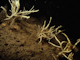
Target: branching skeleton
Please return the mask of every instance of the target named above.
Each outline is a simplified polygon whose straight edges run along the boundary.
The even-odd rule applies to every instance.
[[[61,49],[61,53],[60,51],[57,56],[58,58],[61,54],[62,55],[69,60],[73,60],[73,55],[75,54],[71,51],[76,48],[76,46],[80,41],[80,39],[78,39],[76,43],[73,45],[72,44],[70,40],[66,34],[61,31],[63,30],[57,30],[62,27],[61,25],[56,28],[54,28],[55,26],[50,27],[50,29],[48,29],[51,22],[52,17],[50,17],[50,20],[48,24],[47,25],[46,27],[46,21],[44,21],[44,25],[42,27],[38,26],[39,27],[38,34],[37,33],[38,38],[40,38],[39,44],[42,40],[42,38],[46,38],[48,41],[48,43],[55,47],[56,47]],[[64,35],[66,37],[67,41],[64,41],[60,42],[58,38],[55,36],[60,33],[61,33],[63,34],[61,35]],[[55,40],[60,44],[58,45],[54,44],[51,42],[49,41],[53,38],[55,38]],[[63,44],[67,44],[66,45],[63,49]],[[70,54],[67,56],[66,53]]]
[[[29,11],[24,9],[23,11],[21,10],[19,11],[20,6],[20,2],[19,1],[21,0],[8,0],[11,6],[11,11],[10,9],[11,14],[10,17],[7,13],[7,11],[2,5],[1,8],[5,11],[7,19],[6,17],[4,20],[8,20],[12,18],[13,17],[15,17],[12,22],[14,21],[16,17],[25,18],[29,19],[31,17],[26,15],[28,15],[35,12],[38,12],[40,10],[36,10],[32,9],[35,7],[33,6]]]

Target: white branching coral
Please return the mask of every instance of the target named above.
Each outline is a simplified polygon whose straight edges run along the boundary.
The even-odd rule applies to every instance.
[[[59,32],[58,33],[58,29],[62,27],[61,25],[56,28],[55,29],[55,25],[51,27],[50,26],[50,30],[49,28],[50,22],[51,24],[52,17],[50,17],[50,20],[48,24],[47,25],[46,27],[46,21],[44,21],[44,24],[41,28],[39,24],[38,26],[38,30],[37,37],[41,39],[40,40],[39,42],[43,41],[42,40],[42,38],[45,38],[50,41],[54,36],[55,38],[55,34],[56,36]]]
[[[63,49],[63,45],[61,43],[61,50],[63,51],[59,52],[60,53],[56,56],[62,55],[69,60],[73,60],[73,55],[75,54],[71,51],[76,48],[76,46],[80,41],[80,39],[77,39],[77,42],[73,45],[68,37],[65,33],[61,33],[67,38],[67,41],[63,42],[67,44],[66,45]],[[67,56],[66,53],[70,54]]]
[[[11,15],[10,17],[7,13],[7,11],[2,5],[1,8],[6,12],[6,16],[7,18],[3,20],[8,20],[12,18],[14,15],[16,17],[27,18],[27,19],[31,17],[29,16],[25,16],[30,14],[36,12],[40,11],[39,10],[35,10],[34,9],[33,10],[34,6],[28,11],[29,10],[22,10],[24,11],[20,10],[19,12],[20,4],[20,2],[19,1],[21,0],[9,0],[9,2],[11,6],[11,11],[10,9]]]
[[[44,23],[42,27],[41,28],[39,24],[38,29],[38,34],[37,35],[40,40],[39,42],[43,41],[42,40],[42,38],[46,38],[48,41],[48,43],[55,47],[60,48],[62,50],[58,53],[57,57],[60,57],[58,56],[62,55],[69,60],[73,60],[73,55],[75,54],[71,51],[74,49],[76,49],[76,45],[80,42],[80,39],[78,39],[76,43],[73,45],[67,35],[65,33],[64,34],[62,30],[59,30],[59,28],[63,27],[61,25],[56,28],[55,29],[55,25],[49,28],[50,22],[51,24],[52,17],[50,17],[50,20],[48,24],[46,26],[46,21],[44,21]],[[57,37],[56,35],[59,34],[60,33],[66,37],[67,41],[63,40],[65,41],[60,41]],[[56,38],[54,39],[60,44],[58,45],[54,44],[50,41],[52,38]],[[65,44],[65,46],[62,45]]]
[[[80,41],[80,39],[78,39],[76,43],[73,45],[68,37],[65,33],[61,33],[66,37],[67,41],[63,41],[61,43],[58,38],[57,39],[56,34],[54,37],[56,40],[60,45],[61,46],[56,45],[49,41],[48,43],[55,47],[62,49],[60,50],[62,51],[58,53],[57,57],[60,57],[58,56],[62,55],[69,60],[73,60],[73,55],[75,54],[71,51],[76,48],[76,46]],[[63,49],[63,44],[67,44],[66,45]],[[68,54],[70,55],[65,55]]]

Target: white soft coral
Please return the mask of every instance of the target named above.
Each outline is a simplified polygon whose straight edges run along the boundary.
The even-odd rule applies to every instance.
[[[80,39],[77,39],[77,42],[73,45],[68,37],[65,33],[62,33],[67,38],[67,41],[63,41],[60,43],[60,47],[61,47],[61,52],[59,52],[57,56],[63,55],[65,58],[67,58],[68,60],[73,60],[73,55],[75,54],[72,52],[73,49],[76,49],[76,46],[80,42]],[[66,43],[66,46],[63,48],[63,43],[65,44]],[[66,54],[69,54],[68,56]],[[62,43],[62,42],[64,42]]]
[[[50,27],[50,29],[48,29],[52,19],[52,17],[50,17],[50,20],[48,24],[47,25],[46,27],[46,21],[44,21],[44,24],[41,28],[39,24],[38,26],[38,31],[37,35],[39,39],[40,37],[40,41],[39,42],[43,41],[42,40],[42,38],[45,38],[50,41],[54,36],[54,34],[58,34],[58,32],[59,34],[58,29],[62,27],[61,25],[56,28],[54,28],[55,26]]]
[[[2,5],[1,8],[6,12],[6,16],[7,18],[3,20],[8,20],[12,18],[14,16],[18,17],[27,18],[27,19],[31,17],[29,16],[25,16],[30,14],[36,12],[40,11],[39,10],[35,10],[34,9],[33,10],[34,6],[28,11],[26,10],[22,11],[20,10],[19,12],[20,5],[19,0],[9,0],[10,6],[11,4],[11,8],[10,12],[12,13],[11,16],[8,15],[6,10]]]

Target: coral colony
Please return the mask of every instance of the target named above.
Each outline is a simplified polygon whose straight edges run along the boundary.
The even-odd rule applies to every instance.
[[[57,57],[60,57],[58,56],[62,55],[69,60],[73,60],[73,55],[75,54],[71,51],[76,48],[76,46],[80,41],[80,39],[78,39],[76,43],[73,45],[72,44],[70,40],[66,34],[61,31],[63,30],[57,30],[62,27],[61,25],[56,28],[54,28],[55,26],[50,27],[50,29],[48,29],[51,21],[52,17],[50,17],[50,20],[46,27],[45,28],[46,22],[47,21],[44,21],[44,25],[40,28],[40,26],[37,27],[39,27],[38,34],[37,35],[39,39],[40,37],[40,41],[39,42],[43,41],[42,40],[42,38],[46,38],[48,41],[48,43],[55,47],[62,49],[60,50],[62,51],[58,53]],[[67,41],[64,41],[60,42],[58,38],[55,36],[60,33],[66,37]],[[56,45],[49,41],[53,38],[55,38],[57,42],[58,42],[60,46]],[[63,45],[65,43],[66,45],[63,49]],[[66,53],[69,53],[68,57],[67,55],[66,57]]]
[[[10,0],[12,1],[9,0],[10,6],[11,4],[11,8],[10,12],[12,13],[11,16],[8,15],[6,10],[2,5],[1,8],[6,12],[6,16],[7,18],[3,20],[8,20],[14,16],[16,17],[20,16],[19,17],[27,18],[27,19],[31,17],[29,16],[25,16],[30,14],[36,12],[40,11],[39,10],[35,10],[34,9],[33,10],[34,6],[28,11],[29,10],[22,10],[24,11],[20,10],[19,12],[20,4],[19,0]]]
[[[8,20],[12,18],[13,17],[16,17],[14,18],[13,19],[11,24],[10,24],[11,26],[16,18],[17,17],[24,18],[30,19],[29,18],[31,17],[29,16],[25,16],[30,14],[36,12],[40,11],[39,10],[35,10],[34,9],[33,10],[34,6],[28,11],[29,10],[25,10],[25,7],[23,11],[21,9],[19,12],[20,4],[19,0],[9,0],[10,6],[11,4],[11,8],[10,13],[11,11],[11,15],[10,17],[7,13],[7,11],[2,5],[1,8],[5,11],[6,15],[7,18],[3,20]]]
[[[80,39],[77,39],[77,42],[73,45],[68,37],[65,33],[62,32],[62,30],[59,30],[59,28],[63,27],[61,25],[56,28],[55,28],[55,25],[49,28],[49,25],[50,25],[52,19],[52,17],[50,17],[50,20],[46,27],[46,21],[45,20],[43,26],[38,25],[38,33],[37,33],[37,36],[40,39],[39,43],[41,43],[42,40],[42,38],[46,38],[47,39],[49,44],[51,44],[52,46],[59,48],[62,50],[58,53],[57,57],[59,57],[60,55],[63,55],[64,57],[67,58],[68,60],[73,60],[73,55],[75,54],[72,52],[72,49],[75,49],[77,44],[80,42]],[[11,15],[10,16],[7,14],[7,10],[3,6],[0,7],[3,9],[5,12],[6,13],[6,18],[4,20],[8,20],[12,18],[13,18],[14,21],[16,17],[26,18],[29,19],[30,18],[30,16],[26,16],[28,15],[35,12],[38,12],[39,10],[35,10],[33,9],[35,7],[34,6],[28,11],[28,10],[26,10],[25,9],[22,11],[22,10],[19,10],[20,7],[20,3],[19,0],[9,0],[9,2],[11,6],[11,9],[10,12],[11,12]],[[60,33],[66,37],[67,41],[62,41],[61,43],[60,41],[57,37],[56,35]],[[50,41],[52,38],[55,38],[55,40],[59,43],[59,46],[55,44],[54,44]],[[63,44],[66,44],[65,47],[63,48]],[[68,55],[66,55],[68,53]],[[13,17],[14,17],[14,18]],[[55,60],[56,60],[56,59]]]

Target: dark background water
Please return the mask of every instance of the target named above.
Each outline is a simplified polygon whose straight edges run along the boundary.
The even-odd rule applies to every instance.
[[[80,4],[78,0],[20,0],[20,5],[21,3],[20,9],[23,9],[24,6],[28,11],[34,4],[35,8],[35,9],[39,9],[39,12],[38,13],[34,13],[30,15],[34,17],[35,17],[39,19],[39,18],[43,18],[46,17],[47,19],[47,23],[49,20],[50,15],[52,18],[53,18],[51,24],[51,26],[54,25],[58,26],[61,25],[63,26],[63,29],[65,29],[65,33],[69,36],[69,38],[75,41],[76,41],[76,39],[80,38],[80,12],[79,14],[80,10],[79,7],[80,9]],[[7,3],[8,9],[10,9],[10,5],[8,1],[9,0],[0,0],[0,6],[5,6]]]

